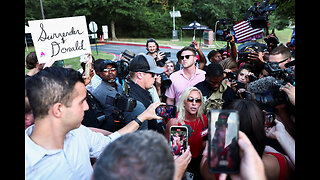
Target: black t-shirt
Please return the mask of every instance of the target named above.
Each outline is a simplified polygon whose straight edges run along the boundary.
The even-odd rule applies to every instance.
[[[227,89],[223,92],[222,99],[224,100],[223,109],[227,108],[232,102],[233,100],[237,99],[237,97],[234,91],[228,86],[227,85]],[[211,86],[204,80],[205,81],[200,82],[193,87],[196,87],[201,91],[203,96],[207,98],[207,99],[212,95],[213,91],[211,88]]]

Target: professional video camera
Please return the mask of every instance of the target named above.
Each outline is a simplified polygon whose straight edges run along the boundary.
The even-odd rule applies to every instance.
[[[220,18],[219,20],[220,21],[218,22],[227,28],[223,29],[223,33],[222,35],[224,40],[229,42],[232,38],[231,36],[226,36],[229,34],[231,34],[231,30],[230,27],[234,25],[234,22],[229,18]]]
[[[129,73],[129,61],[134,58],[135,54],[135,53],[126,49],[125,50],[125,51],[121,53],[121,59],[120,59],[116,62],[117,66],[117,77],[119,78],[119,82],[122,84],[123,83],[122,80],[126,79]]]
[[[250,92],[250,91],[245,93],[245,98],[253,100],[255,100],[260,108],[263,109],[275,107],[277,105],[284,104],[288,102],[289,102],[287,94],[284,92],[279,90],[279,88],[282,86],[282,82],[277,80],[273,82],[273,85],[270,89],[265,91],[266,92],[258,93],[254,93]]]
[[[272,11],[276,9],[276,5],[274,4],[272,5],[268,4],[268,0],[262,0],[264,1],[260,4],[255,3],[255,6],[251,6],[248,10],[246,16],[245,14],[244,20],[249,20],[250,22],[250,24],[253,29],[258,28],[267,28],[268,26],[268,16],[270,13],[270,11]],[[252,16],[250,16],[251,14],[252,12]]]
[[[115,125],[115,129],[118,130],[126,125],[124,122],[125,122],[124,115],[123,113],[126,112],[132,112],[133,110],[136,106],[136,100],[130,97],[126,94],[121,94],[117,93],[115,97],[107,96],[106,97],[106,103],[114,107],[112,114],[112,116],[114,120]]]
[[[294,85],[295,83],[295,76],[293,68],[289,67],[294,65],[296,61],[292,61],[284,65],[288,69],[281,69],[278,62],[269,62],[265,64],[265,70],[271,75],[264,78],[255,81],[251,83],[248,87],[248,91],[245,95],[246,98],[253,100],[257,102],[260,108],[264,109],[269,107],[273,107],[277,105],[282,104],[289,102],[288,96],[284,91],[280,91],[280,88],[287,84],[288,82]]]
[[[125,112],[132,112],[133,110],[136,106],[136,100],[133,98],[132,98],[125,94],[121,94],[117,93],[115,97],[107,96],[106,97],[106,103],[111,105],[115,107],[120,111]]]
[[[286,63],[285,66],[285,67],[289,67],[291,68],[282,69],[280,67],[278,62],[267,62],[264,66],[264,68],[269,74],[270,75],[276,78],[283,80],[283,85],[284,85],[288,82],[292,84],[294,84],[295,80],[295,74],[293,68],[290,67],[293,66],[295,63],[295,61],[291,61],[293,62]]]
[[[119,82],[122,83],[122,79],[123,79],[125,79],[129,73],[129,68],[128,61],[126,60],[123,59],[119,60],[116,62],[117,66],[117,75],[119,79],[121,79]]]

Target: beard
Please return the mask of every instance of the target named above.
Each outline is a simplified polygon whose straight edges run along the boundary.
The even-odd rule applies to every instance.
[[[109,83],[113,83],[117,80],[113,79],[108,79],[107,82]]]

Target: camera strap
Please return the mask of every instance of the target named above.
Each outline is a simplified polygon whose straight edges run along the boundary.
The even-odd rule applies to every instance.
[[[124,88],[123,86],[124,92],[124,94],[129,95],[130,85],[129,86],[128,82],[126,78],[124,82]]]

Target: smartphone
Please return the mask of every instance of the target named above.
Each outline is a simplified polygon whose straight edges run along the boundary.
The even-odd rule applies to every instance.
[[[275,114],[272,112],[264,112],[265,127],[270,128],[268,127],[272,127],[276,125],[274,119],[275,121]]]
[[[172,151],[173,155],[177,155],[178,156],[182,155],[183,152],[187,149],[188,143],[188,130],[186,126],[171,126],[170,129],[170,147]]]
[[[209,123],[209,137],[208,160],[208,168],[210,173],[226,173],[230,174],[239,172],[240,161],[239,152],[238,140],[239,124],[239,115],[237,110],[231,110],[224,109],[220,110],[210,110],[208,117]]]
[[[159,116],[166,118],[174,118],[176,117],[176,113],[177,109],[175,105],[160,105],[156,108],[155,112],[156,110],[156,115]]]
[[[248,52],[239,52],[238,55],[238,59],[241,60],[248,60],[248,55],[252,53]]]
[[[84,78],[89,78],[92,66],[92,62],[90,61],[88,61],[87,63],[86,61],[84,73]]]
[[[171,52],[164,52],[164,55],[167,57],[171,57]]]

